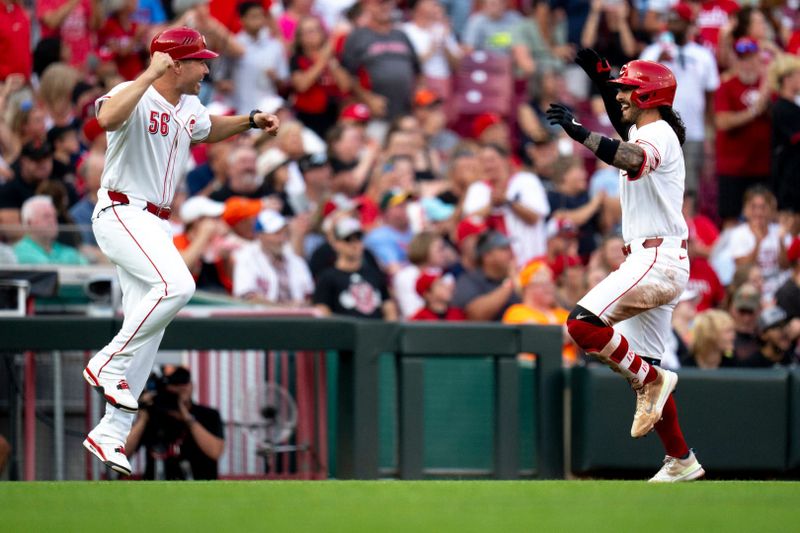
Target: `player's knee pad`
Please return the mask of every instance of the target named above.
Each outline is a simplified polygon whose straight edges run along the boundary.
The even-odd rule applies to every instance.
[[[599,317],[590,311],[580,306],[576,306],[568,316],[567,325],[568,332],[575,342],[585,351],[591,353],[599,353],[608,345],[614,335],[613,329],[605,324]]]

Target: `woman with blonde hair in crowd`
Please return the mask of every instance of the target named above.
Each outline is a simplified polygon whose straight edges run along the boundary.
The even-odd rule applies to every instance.
[[[397,303],[401,318],[410,318],[424,306],[425,302],[420,294],[416,292],[415,285],[420,275],[426,272],[445,270],[451,257],[443,238],[439,235],[430,231],[424,231],[415,235],[408,247],[408,257],[410,264],[403,267],[392,277],[391,284],[393,296]]]
[[[725,311],[714,309],[710,309],[698,314],[692,327],[690,349],[691,357],[687,360],[682,361],[682,367],[695,367],[703,369],[712,369],[735,366],[733,355],[735,332],[733,318]]]
[[[39,95],[40,100],[48,116],[48,129],[53,125],[66,126],[71,124],[75,118],[73,104],[71,99],[74,88],[81,78],[80,72],[74,68],[64,63],[53,63],[45,69],[40,80]]]

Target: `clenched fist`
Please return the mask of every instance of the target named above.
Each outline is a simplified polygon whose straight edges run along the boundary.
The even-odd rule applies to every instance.
[[[165,74],[169,68],[174,67],[174,62],[170,55],[164,52],[156,51],[152,57],[147,72],[152,78],[154,80],[159,78]]]
[[[262,112],[254,114],[253,119],[258,128],[263,130],[270,135],[274,136],[277,134],[280,124],[279,118],[275,115]]]

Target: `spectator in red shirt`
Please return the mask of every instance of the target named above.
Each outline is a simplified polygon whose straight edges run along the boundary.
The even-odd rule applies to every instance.
[[[228,0],[210,0],[209,5],[209,12],[213,17],[219,21],[225,26],[234,34],[238,33],[242,28],[241,20],[238,14],[239,5],[252,0],[238,0],[234,1]],[[265,12],[269,12],[272,2],[271,0],[261,0],[260,2]]]
[[[715,96],[715,122],[717,129],[716,150],[717,158],[716,162],[719,188],[718,204],[720,216],[725,226],[731,225],[738,217],[742,209],[742,199],[745,191],[754,185],[768,183],[771,170],[771,119],[766,112],[769,101],[769,88],[764,75],[765,66],[759,53],[759,44],[749,38],[741,38],[734,45],[735,58],[731,77],[722,83]]]
[[[142,38],[145,31],[145,27],[134,22],[131,18],[138,8],[138,0],[122,0],[118,5],[118,9],[114,10],[98,33],[98,40],[100,45],[108,48],[113,55],[120,75],[127,80],[132,80],[145,68],[143,57],[144,48]]]
[[[720,33],[724,27],[732,22],[732,18],[739,10],[739,4],[734,0],[707,0],[702,3],[697,16],[698,40],[701,44],[709,48],[716,53],[718,46]]]
[[[293,52],[290,61],[291,83],[294,94],[294,107],[298,119],[320,136],[324,138],[327,132],[336,122],[338,114],[337,100],[350,89],[350,78],[335,56],[333,40],[328,37],[319,19],[308,15],[299,21],[294,37]]]
[[[32,55],[30,51],[30,43],[31,23],[27,13],[22,5],[21,0],[0,0],[0,56],[2,60],[0,64],[0,82],[5,81],[10,74],[22,74],[26,79],[30,78],[32,65]]]
[[[87,63],[86,60],[92,48],[92,34],[102,26],[103,22],[102,0],[38,0],[36,4],[36,14],[41,24],[42,37],[59,36],[70,51],[70,65],[80,69],[85,69]]]
[[[421,273],[416,283],[416,291],[425,301],[424,307],[411,317],[411,321],[427,321],[431,320],[458,321],[466,320],[466,315],[462,309],[450,306],[454,291],[455,284],[452,276],[443,273],[439,270],[428,270]]]

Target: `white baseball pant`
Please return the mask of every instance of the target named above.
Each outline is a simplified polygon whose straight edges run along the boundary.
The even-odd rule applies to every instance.
[[[96,208],[93,220],[93,230],[100,249],[116,265],[123,297],[124,322],[118,334],[94,357],[107,357],[103,370],[116,375],[124,376],[134,397],[138,398],[143,390],[153,366],[156,354],[166,327],[194,293],[195,282],[173,242],[169,223],[136,206],[116,204],[105,209],[100,205]],[[123,412],[107,404],[105,415],[100,424],[102,434],[125,443],[136,415]]]
[[[631,251],[620,267],[588,292],[577,304],[597,315],[627,339],[630,347],[637,355],[660,360],[665,352],[668,338],[672,330],[671,321],[672,313],[688,282],[689,276],[689,263],[687,251],[680,247],[681,238],[665,238],[659,247],[645,248],[641,246],[643,239],[638,239],[630,243]]]

